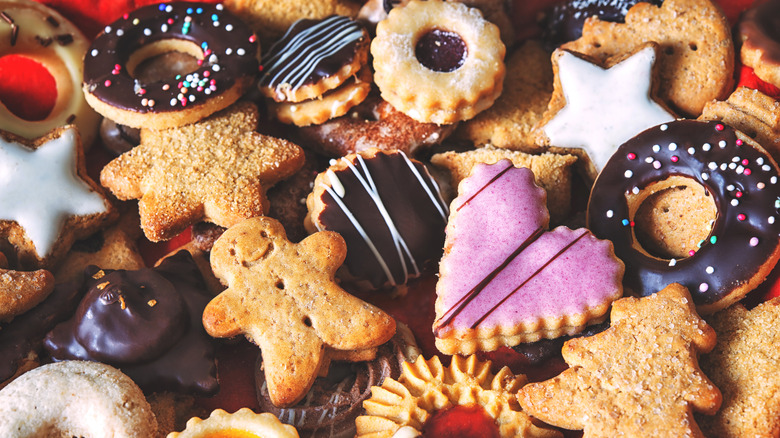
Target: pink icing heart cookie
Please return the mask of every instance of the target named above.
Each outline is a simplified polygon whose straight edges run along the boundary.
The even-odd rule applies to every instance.
[[[579,332],[588,324],[603,320],[612,302],[622,296],[623,263],[615,257],[612,244],[608,241],[597,239],[586,229],[572,230],[563,226],[547,232],[549,219],[545,191],[534,184],[534,174],[528,168],[516,168],[506,159],[492,165],[477,164],[470,176],[460,183],[457,198],[451,203],[443,258],[440,263],[440,278],[437,284],[436,319],[433,325],[437,349],[446,354],[471,354],[480,350],[484,351]]]

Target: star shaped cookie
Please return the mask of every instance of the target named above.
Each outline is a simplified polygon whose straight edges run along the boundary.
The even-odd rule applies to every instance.
[[[608,60],[606,68],[594,63],[573,52],[558,49],[553,55],[553,65],[555,76],[553,96],[538,130],[539,142],[577,155],[589,161],[586,169],[589,179],[594,180],[616,149],[626,141],[648,128],[674,120],[675,116],[665,109],[652,98],[653,65],[656,59],[656,45],[649,43],[626,58]]]
[[[246,218],[261,215],[268,209],[266,190],[275,183],[295,173],[304,164],[304,156],[300,147],[291,142],[257,133],[258,111],[254,103],[242,102],[191,125],[163,130],[142,130],[140,145],[107,164],[101,172],[100,182],[121,200],[138,199],[142,227],[147,238],[154,242],[171,239],[195,222],[208,221],[227,228]]]
[[[230,337],[243,334],[261,348],[264,371],[272,404],[286,408],[300,400],[311,386],[326,358],[327,350],[360,350],[378,346],[388,341],[395,333],[395,321],[383,311],[347,293],[336,284],[333,276],[346,257],[346,244],[338,233],[326,231],[314,233],[297,244],[289,241],[281,224],[272,218],[256,216],[230,228],[215,242],[211,252],[211,264],[215,275],[229,287],[209,303],[203,313],[203,324],[207,332],[214,337]]]
[[[584,437],[630,436],[639,437],[702,437],[701,433],[694,420],[692,410],[712,415],[720,406],[721,394],[698,367],[697,355],[711,350],[715,346],[716,332],[698,316],[688,290],[679,284],[672,284],[656,294],[641,298],[623,298],[613,304],[610,329],[593,336],[573,339],[563,344],[563,357],[570,367],[558,376],[546,381],[525,386],[518,392],[518,399],[525,412],[549,424],[569,429],[584,429]]]
[[[718,336],[718,343],[712,353],[702,356],[701,367],[723,392],[723,405],[715,416],[697,418],[703,429],[710,436],[723,438],[738,437],[767,437],[780,435],[780,352],[780,331],[780,299],[776,298],[749,311],[739,303],[713,315],[711,322]]]
[[[4,238],[17,248],[19,264],[26,267],[47,267],[55,265],[76,239],[86,237],[114,215],[114,209],[103,195],[99,186],[86,175],[83,153],[77,128],[69,125],[55,130],[43,137],[30,141],[4,131],[0,131],[0,221],[0,238]]]

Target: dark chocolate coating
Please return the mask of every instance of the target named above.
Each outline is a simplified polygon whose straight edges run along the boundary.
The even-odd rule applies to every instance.
[[[142,7],[107,26],[97,37],[87,51],[84,61],[84,84],[96,98],[116,108],[140,113],[177,111],[188,105],[198,105],[232,87],[238,78],[256,74],[258,66],[256,55],[258,50],[254,35],[248,26],[219,4],[195,2],[174,2]],[[144,84],[132,77],[125,67],[129,57],[140,48],[161,40],[183,40],[196,44],[203,52],[203,62],[197,70],[183,77],[172,77],[168,80]],[[153,100],[154,106],[142,104]],[[187,77],[198,77],[189,83]]]
[[[642,1],[660,6],[664,0],[568,0],[563,3],[554,6],[548,11],[544,25],[543,39],[552,47],[556,47],[566,42],[575,40],[581,37],[584,21],[590,16],[596,16],[603,21],[616,22],[624,22],[627,11],[634,5]]]
[[[99,131],[103,146],[111,153],[116,156],[120,155],[130,150],[134,147],[140,145],[140,129],[117,124],[112,120],[104,118],[101,123]]]
[[[191,256],[187,251],[180,251],[174,255],[166,258],[155,268],[132,271],[102,271],[93,266],[85,269],[88,277],[85,285],[90,291],[80,305],[79,310],[73,318],[55,327],[46,337],[44,344],[54,360],[87,360],[103,361],[119,368],[146,391],[155,392],[167,390],[207,396],[217,393],[215,354],[215,341],[207,335],[201,321],[203,310],[211,297]],[[109,325],[98,325],[97,321],[84,317],[91,311]],[[185,314],[177,323],[174,315],[178,306]],[[125,304],[123,308],[116,287],[121,291]],[[107,282],[111,284],[101,290],[96,286]],[[84,338],[92,340],[86,346],[79,342]],[[153,307],[148,305],[148,299],[158,300]],[[145,288],[157,290],[140,292]],[[163,298],[163,294],[175,296]],[[144,306],[149,308],[138,312]]]
[[[71,316],[83,294],[83,278],[70,282],[56,285],[51,294],[42,302],[32,309],[16,317],[8,323],[0,323],[0,382],[5,381],[14,375],[21,360],[25,358],[30,351],[39,349],[45,334],[56,325]]]
[[[413,173],[401,153],[397,152],[380,153],[369,159],[358,160],[355,155],[350,156],[354,167],[364,180],[370,178],[375,185],[378,195],[420,271],[425,261],[437,259],[441,256],[444,240],[444,231],[447,206],[437,198],[436,202],[432,202],[429,192],[437,197],[438,189],[422,163],[414,160],[414,166],[424,179],[424,186]],[[397,247],[389,226],[371,195],[353,170],[349,167],[335,172],[346,192],[338,201],[346,207],[365,231],[385,261],[393,278],[389,279],[369,246],[344,211],[328,191],[322,193],[324,206],[317,219],[324,229],[338,232],[344,237],[348,249],[345,263],[352,275],[370,282],[374,288],[379,288],[389,281],[400,285],[406,283],[403,266],[405,262],[409,276],[414,276],[413,264],[402,248]],[[403,256],[399,258],[399,250]]]
[[[675,281],[687,287],[697,305],[715,303],[752,278],[776,250],[779,243],[778,198],[780,191],[777,166],[765,151],[757,149],[738,139],[734,129],[717,122],[702,122],[690,120],[678,120],[646,130],[619,147],[597,178],[591,193],[587,213],[588,225],[596,237],[613,241],[616,255],[625,263],[624,287],[635,294],[645,296],[656,293]],[[657,258],[636,249],[625,194],[643,189],[670,176],[687,177],[702,185],[713,197],[718,213],[709,237],[693,256],[673,261]]]

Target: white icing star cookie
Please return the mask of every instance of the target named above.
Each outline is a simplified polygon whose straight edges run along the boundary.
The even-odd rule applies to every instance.
[[[103,195],[98,185],[86,176],[83,154],[77,129],[71,125],[53,131],[49,134],[32,142],[0,130],[0,225],[0,238],[4,238],[19,249],[18,257],[20,264],[39,267],[53,265],[58,257],[64,254],[76,239],[86,237],[113,214],[113,207]]]
[[[558,49],[553,55],[553,64],[555,72],[555,84],[553,96],[540,126],[540,143],[582,156],[584,151],[590,163],[587,170],[588,177],[594,179],[618,147],[626,141],[646,129],[656,125],[674,120],[675,116],[652,99],[653,66],[656,60],[656,45],[652,43],[644,46],[629,56],[608,63],[606,68],[593,63],[572,52]]]

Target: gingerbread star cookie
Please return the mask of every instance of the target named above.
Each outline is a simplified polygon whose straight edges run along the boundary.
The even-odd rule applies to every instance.
[[[665,0],[660,7],[646,2],[640,2],[630,8],[623,23],[603,21],[594,16],[588,18],[582,28],[582,37],[560,47],[587,55],[602,61],[614,56],[634,51],[648,41],[659,44],[659,97],[681,114],[697,117],[705,104],[712,100],[725,98],[732,89],[735,59],[734,48],[729,23],[717,3],[728,4],[706,0]]]
[[[107,164],[101,172],[101,183],[108,188],[121,200],[138,199],[142,227],[147,238],[155,242],[171,239],[192,224],[204,220],[227,228],[247,218],[263,214],[269,208],[265,190],[275,183],[295,173],[304,164],[304,156],[300,147],[291,142],[257,133],[258,111],[254,103],[242,102],[191,125],[163,130],[141,130],[141,144]]]
[[[553,68],[555,75],[553,96],[538,129],[538,142],[566,152],[576,154],[585,159],[587,176],[592,182],[618,147],[626,141],[648,128],[674,120],[674,116],[652,98],[653,66],[656,59],[656,45],[648,44],[629,56],[609,60],[604,67],[569,51],[557,50],[553,55]]]
[[[312,385],[322,365],[327,362],[327,350],[360,350],[378,346],[388,341],[395,333],[395,321],[381,310],[347,293],[336,284],[333,276],[346,257],[346,244],[338,233],[325,231],[314,233],[297,244],[289,241],[281,224],[272,218],[255,216],[228,229],[214,244],[211,254],[211,264],[215,275],[229,287],[209,303],[203,312],[203,323],[207,332],[214,337],[230,337],[243,334],[261,348],[264,371],[272,404],[286,408],[300,400]]]
[[[718,335],[718,342],[714,350],[709,354],[702,356],[701,367],[723,392],[723,405],[715,416],[697,418],[707,436],[724,438],[739,437],[769,437],[780,436],[780,375],[777,371],[780,367],[780,332],[776,329],[780,323],[780,299],[776,298],[749,311],[740,304],[736,304],[721,312],[715,313],[710,322]]]
[[[698,367],[697,355],[712,350],[716,341],[716,331],[697,315],[691,296],[686,288],[678,284],[672,284],[656,294],[642,298],[623,298],[613,304],[610,329],[593,336],[573,339],[563,344],[563,357],[570,367],[558,376],[543,382],[527,385],[518,392],[518,400],[527,413],[549,424],[569,429],[584,429],[584,437],[612,437],[617,436],[650,437],[701,437],[702,433],[694,420],[693,411],[712,415],[721,406],[721,393]]]
[[[99,186],[86,175],[83,153],[78,132],[74,126],[70,125],[56,129],[43,137],[30,141],[7,132],[0,130],[0,225],[0,238],[8,240],[17,250],[16,258],[21,267],[50,267],[56,264],[76,239],[86,237],[114,216],[113,207],[103,195]]]

